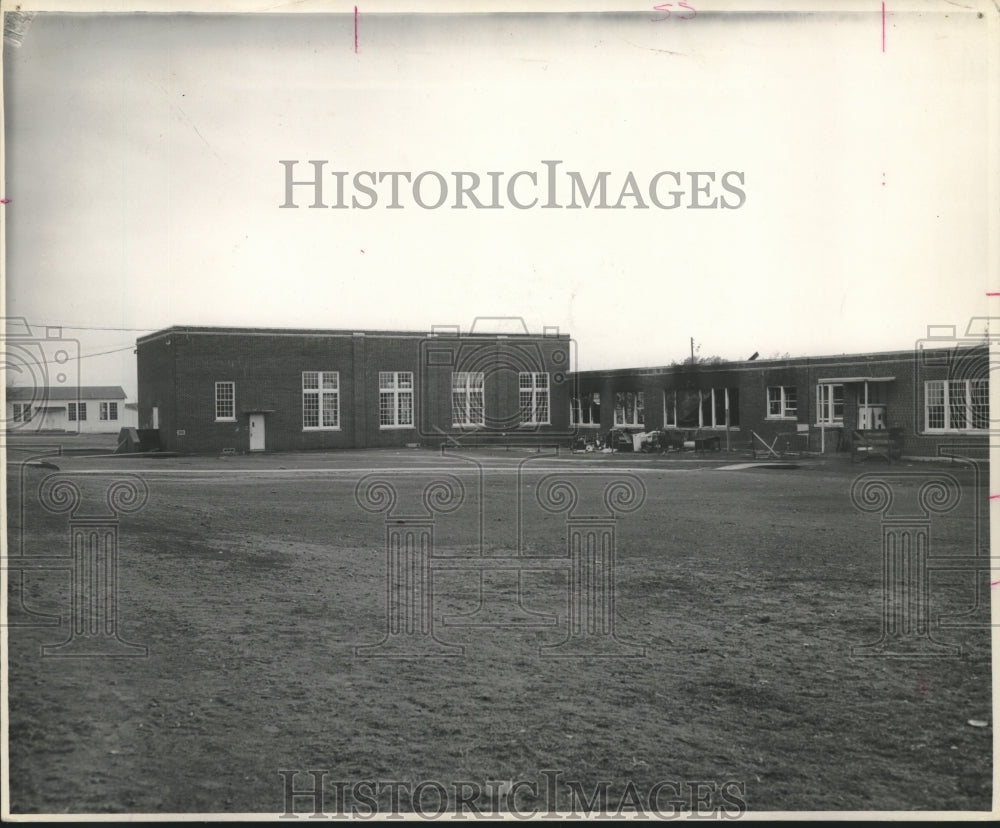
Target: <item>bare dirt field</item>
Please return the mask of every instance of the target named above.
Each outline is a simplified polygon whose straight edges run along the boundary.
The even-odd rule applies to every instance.
[[[928,614],[936,622],[971,610],[964,627],[932,628],[935,640],[962,648],[958,654],[915,658],[852,655],[852,648],[878,640],[882,629],[881,516],[854,507],[850,487],[860,474],[907,475],[891,484],[912,513],[917,489],[933,476],[953,475],[962,493],[957,508],[930,518],[933,556],[989,554],[985,511],[987,485],[965,464],[805,462],[798,468],[723,468],[735,460],[531,455],[525,452],[483,451],[463,459],[415,450],[208,458],[49,458],[82,491],[77,516],[106,513],[105,492],[114,480],[137,474],[149,489],[143,508],[120,516],[116,630],[123,640],[149,648],[145,657],[71,659],[42,653],[70,636],[70,570],[10,572],[11,623],[32,619],[23,610],[61,617],[61,626],[9,626],[10,806],[12,813],[281,813],[286,810],[284,771],[297,770],[295,790],[313,786],[310,770],[326,770],[326,813],[361,780],[408,783],[365,788],[382,813],[408,809],[415,784],[437,782],[451,810],[460,795],[487,811],[492,797],[516,788],[515,808],[544,812],[546,784],[552,782],[560,809],[579,805],[578,791],[611,814],[633,790],[642,807],[660,782],[659,814],[700,804],[738,810],[987,810],[991,807],[992,737],[988,572],[931,571]],[[386,527],[422,511],[424,486],[449,474],[461,481],[466,498],[459,509],[434,517],[434,549],[439,555],[510,554],[521,540],[524,556],[566,556],[567,517],[538,508],[537,488],[550,473],[571,479],[583,514],[600,512],[605,483],[617,474],[640,479],[646,495],[638,510],[615,515],[614,626],[620,641],[644,648],[644,655],[556,658],[541,647],[565,640],[572,572],[561,566],[486,577],[486,597],[508,607],[519,592],[524,609],[555,622],[543,627],[511,618],[496,628],[447,624],[446,619],[477,610],[480,574],[456,568],[434,571],[429,606],[438,640],[461,650],[460,657],[360,657],[354,648],[382,641],[387,632]],[[38,489],[56,469],[19,466],[25,452],[10,454],[7,475],[10,554],[68,556],[71,514],[41,508]],[[354,496],[360,479],[375,472],[392,481],[398,501],[393,515],[363,510]],[[424,788],[434,812],[440,790]],[[301,797],[298,810],[312,814],[312,800]]]

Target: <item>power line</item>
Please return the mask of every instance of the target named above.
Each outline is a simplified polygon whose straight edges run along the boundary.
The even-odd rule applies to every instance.
[[[135,344],[131,344],[126,346],[105,351],[79,355],[76,359],[78,360],[121,352],[128,350],[135,350]],[[56,359],[40,360],[38,364],[66,364],[71,358],[65,358],[61,359]],[[0,348],[0,355],[3,351],[2,346]]]

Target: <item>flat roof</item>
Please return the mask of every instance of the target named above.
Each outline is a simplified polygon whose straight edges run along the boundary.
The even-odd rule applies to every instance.
[[[718,371],[747,371],[759,369],[772,369],[808,367],[817,368],[839,366],[852,363],[865,367],[882,363],[898,363],[902,360],[924,359],[928,352],[952,352],[958,349],[966,350],[987,349],[988,343],[956,343],[931,346],[921,342],[921,347],[908,350],[851,353],[766,359],[726,361],[717,363],[679,364],[644,367],[634,367],[580,370],[574,373],[576,377],[621,376],[646,376]],[[867,378],[871,381],[886,381],[886,377],[874,377],[869,375],[837,380],[818,380],[822,382],[862,381]]]
[[[569,340],[569,333],[528,333],[506,332],[459,332],[457,328],[450,326],[438,330],[416,331],[364,329],[326,329],[194,326],[172,326],[138,338],[137,345],[143,344],[171,335],[224,335],[247,336],[350,337],[436,339],[492,339]]]
[[[126,399],[126,394],[121,386],[97,386],[45,387],[11,386],[6,388],[6,396],[8,400],[13,401],[47,400],[52,401],[98,401],[103,400],[118,401]]]

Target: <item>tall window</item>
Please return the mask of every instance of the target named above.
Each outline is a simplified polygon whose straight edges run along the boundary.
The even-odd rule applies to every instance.
[[[100,405],[100,420],[105,421],[116,421],[118,418],[118,406],[117,402],[102,402]]]
[[[767,388],[768,401],[767,418],[771,419],[778,418],[784,418],[793,419],[797,417],[797,389],[793,386],[773,386]]]
[[[573,397],[571,403],[571,424],[576,425],[600,425],[600,396],[598,391],[578,397]]]
[[[708,428],[724,428],[727,424],[727,408],[728,410],[728,425],[738,425],[737,389],[717,388],[702,391],[701,422],[701,427]]]
[[[549,377],[547,372],[521,372],[519,376],[519,400],[521,424],[549,424]]]
[[[302,394],[303,430],[332,430],[339,429],[339,372],[306,371],[302,373]]]
[[[452,420],[454,426],[485,425],[484,404],[484,374],[480,372],[454,372],[452,376]]]
[[[701,391],[686,389],[678,390],[669,390],[665,392],[665,425],[669,427],[688,428],[701,428]]]
[[[673,390],[664,390],[663,394],[664,400],[664,427],[677,427],[677,393]]]
[[[925,421],[927,430],[932,431],[977,430],[989,428],[988,380],[984,379],[969,379],[967,380],[934,380],[925,382]]]
[[[669,390],[664,392],[664,427],[693,428],[726,428],[728,407],[728,425],[739,426],[738,407],[738,388],[712,388],[701,390]]]
[[[817,424],[843,424],[844,418],[844,384],[819,384],[817,388]]]
[[[71,403],[68,404],[68,417],[69,421],[86,421],[87,417],[87,403]]]
[[[27,404],[13,403],[13,421],[27,423],[31,421],[31,405]]]
[[[637,427],[642,427],[644,423],[643,392],[633,392],[616,392],[615,399],[614,422],[616,426]]]
[[[412,427],[414,406],[413,377],[413,372],[379,372],[379,415],[381,428]]]
[[[215,421],[235,421],[235,382],[215,382]]]

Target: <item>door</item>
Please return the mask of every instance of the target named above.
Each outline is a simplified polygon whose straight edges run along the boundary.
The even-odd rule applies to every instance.
[[[263,414],[251,414],[249,417],[250,451],[263,451],[265,448],[265,419]]]

